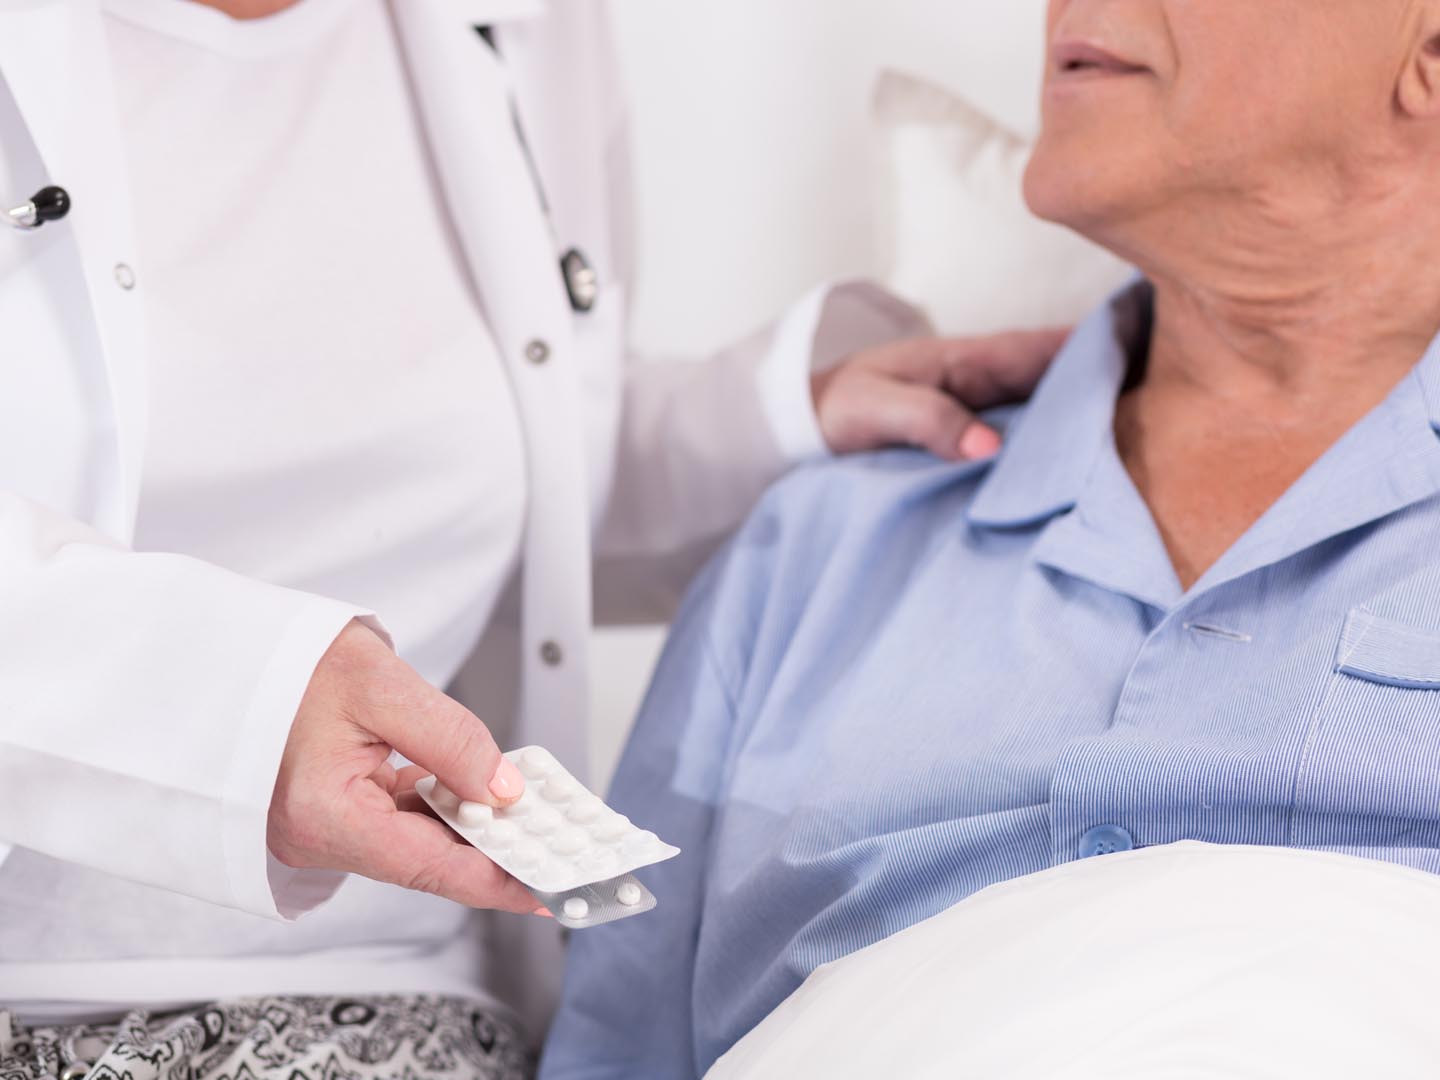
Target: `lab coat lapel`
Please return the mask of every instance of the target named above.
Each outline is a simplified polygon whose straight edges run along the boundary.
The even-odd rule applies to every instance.
[[[582,409],[573,318],[560,270],[557,244],[532,167],[517,129],[505,68],[473,27],[502,24],[507,10],[512,18],[543,12],[543,5],[517,0],[396,0],[392,8],[448,208],[494,337],[504,357],[524,431],[529,492],[522,589],[524,651],[518,734],[548,746],[578,774],[589,760],[584,720],[588,697],[585,657],[591,616],[590,527]]]
[[[539,0],[398,0],[391,4],[449,211],[493,330],[502,337],[511,324],[536,316],[538,305],[552,319],[564,304],[548,219],[516,129],[503,70],[474,29],[478,26],[492,26],[503,13],[539,13]],[[536,275],[543,284],[541,297],[535,294]]]
[[[0,3],[0,75],[16,101],[51,180],[68,189],[74,205],[67,219],[44,227],[71,232],[88,291],[78,311],[65,311],[61,317],[94,318],[113,409],[119,466],[118,489],[102,510],[100,526],[126,542],[133,532],[145,438],[146,397],[142,311],[138,289],[120,286],[116,268],[123,263],[144,287],[136,257],[127,180],[102,19],[96,0],[44,0],[38,3]],[[37,317],[55,317],[53,313],[37,313]]]

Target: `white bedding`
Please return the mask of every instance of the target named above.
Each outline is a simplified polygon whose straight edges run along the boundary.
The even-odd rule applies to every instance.
[[[1440,879],[1416,870],[1326,853],[1185,843],[1074,863],[986,890],[932,919],[814,973],[804,986],[712,1069],[707,1080],[934,1078],[1103,1078],[1107,1080],[1435,1078],[1440,1072]]]

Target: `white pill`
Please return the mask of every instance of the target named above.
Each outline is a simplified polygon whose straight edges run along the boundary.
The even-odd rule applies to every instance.
[[[571,897],[564,902],[563,909],[564,916],[572,920],[581,920],[588,916],[590,909],[588,902],[583,897]]]
[[[625,906],[637,906],[643,898],[643,893],[639,886],[632,882],[625,882],[619,886],[616,892],[616,898],[619,903]]]
[[[482,829],[494,820],[494,809],[486,804],[465,801],[460,804],[457,813],[457,818],[462,826],[472,829]]]
[[[499,853],[507,851],[517,838],[519,834],[518,829],[514,824],[497,818],[484,828],[484,843],[487,849]]]
[[[591,832],[597,839],[608,842],[617,840],[624,836],[631,828],[631,822],[623,815],[613,812],[604,817],[591,828]]]
[[[580,824],[587,824],[593,822],[602,816],[606,810],[604,802],[599,798],[593,795],[587,795],[576,800],[567,810],[567,815],[570,820]]]
[[[540,805],[529,816],[525,822],[525,827],[528,832],[537,835],[546,835],[558,829],[562,821],[561,813],[552,807]]]
[[[528,788],[516,802],[498,811],[499,815],[511,819],[518,819],[527,817],[540,803]]]
[[[552,776],[545,782],[542,793],[547,800],[553,803],[561,803],[570,801],[583,793],[585,789],[571,776],[562,773]]]
[[[542,779],[555,769],[557,763],[553,756],[543,749],[536,747],[528,748],[519,758],[519,767],[523,775],[529,779]]]
[[[438,804],[442,806],[449,807],[454,806],[458,801],[458,797],[437,779],[434,784],[431,794],[432,799]]]
[[[549,842],[551,850],[561,855],[574,855],[584,850],[591,842],[588,834],[585,830],[572,826],[562,828],[552,836]]]
[[[513,865],[520,869],[535,867],[545,858],[546,854],[544,847],[540,842],[532,838],[522,836],[517,839],[510,854],[509,858]]]

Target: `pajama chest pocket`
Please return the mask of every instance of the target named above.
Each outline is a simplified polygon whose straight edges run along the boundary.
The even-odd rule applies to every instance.
[[[1440,690],[1440,631],[1416,628],[1363,611],[1354,611],[1348,617],[1336,664],[1336,671],[1342,675],[1378,684],[1405,689]]]
[[[1420,628],[1357,608],[1347,618],[1328,685],[1309,729],[1297,777],[1291,840],[1296,845],[1349,848],[1391,848],[1440,849],[1440,630]]]

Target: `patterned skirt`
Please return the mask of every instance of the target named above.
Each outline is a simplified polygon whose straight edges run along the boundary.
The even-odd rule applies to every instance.
[[[456,997],[282,997],[242,1000],[164,1014],[131,1013],[118,1023],[26,1028],[0,1010],[0,1080],[389,1080],[435,1077],[445,1080],[531,1080],[535,1064],[517,1025],[479,1004]]]

